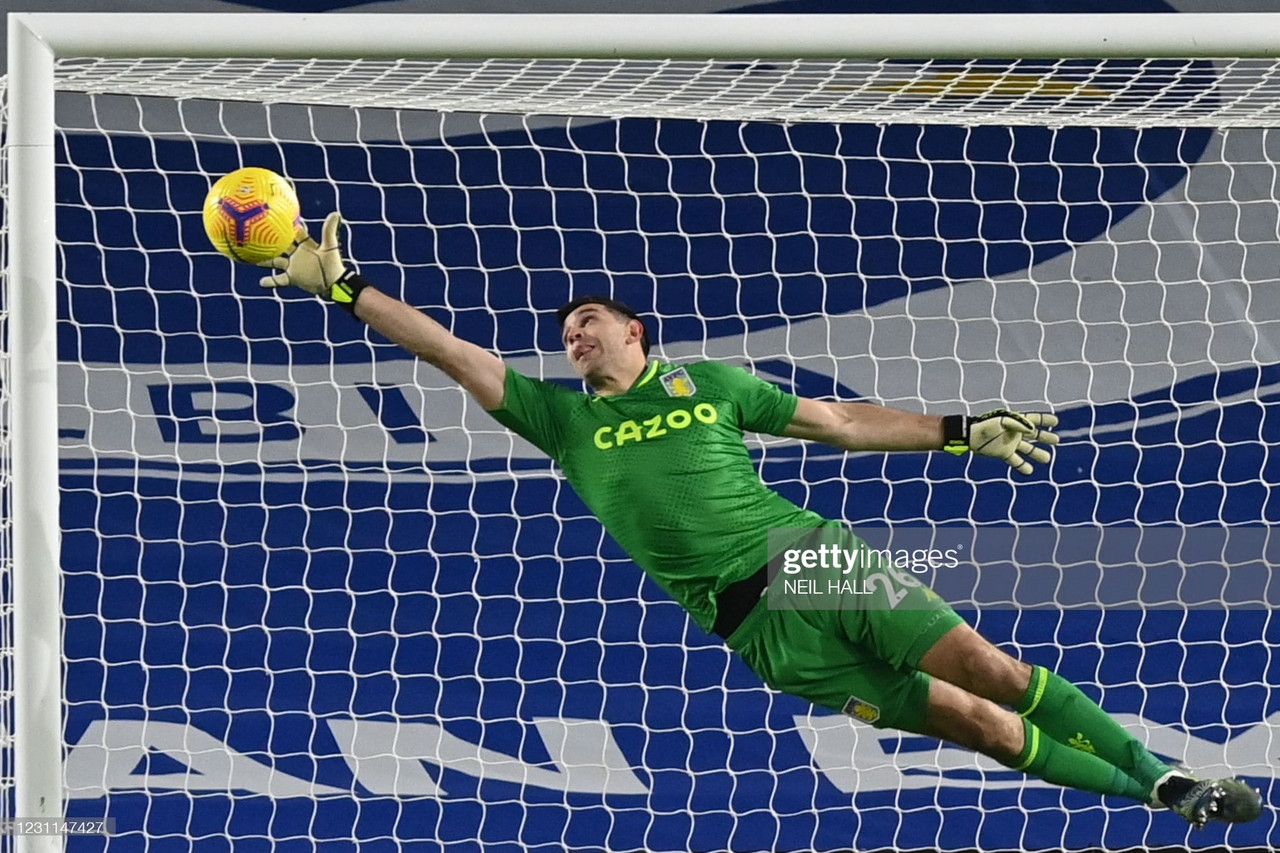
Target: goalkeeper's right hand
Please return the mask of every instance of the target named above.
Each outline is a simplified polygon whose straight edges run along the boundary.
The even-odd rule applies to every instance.
[[[321,240],[318,244],[304,229],[299,229],[299,239],[295,241],[295,247],[290,253],[259,264],[276,271],[260,279],[261,286],[272,288],[293,285],[350,309],[360,288],[353,280],[355,273],[348,268],[341,254],[338,233],[341,223],[341,214],[335,210],[327,216],[322,226]]]

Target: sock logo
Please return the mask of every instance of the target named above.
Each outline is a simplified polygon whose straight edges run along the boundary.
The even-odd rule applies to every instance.
[[[1086,738],[1082,732],[1077,732],[1076,735],[1068,739],[1068,745],[1074,748],[1090,754],[1096,754],[1096,749],[1088,738]]]

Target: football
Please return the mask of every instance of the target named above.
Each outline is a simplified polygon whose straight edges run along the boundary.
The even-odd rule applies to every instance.
[[[238,261],[257,264],[286,253],[292,248],[298,229],[302,227],[299,202],[292,186],[283,176],[265,168],[245,167],[225,175],[213,184],[204,202],[203,221],[207,236],[218,251]]]

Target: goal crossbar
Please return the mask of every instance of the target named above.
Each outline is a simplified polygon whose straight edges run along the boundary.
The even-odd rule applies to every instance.
[[[22,27],[58,56],[259,57],[549,57],[684,58],[874,57],[1001,58],[1013,53],[1025,58],[1096,57],[1275,57],[1280,39],[1280,15],[1265,13],[1136,14],[1084,15],[1063,14],[705,15],[631,14],[411,14],[377,15],[201,14],[31,13],[9,15],[10,27]]]

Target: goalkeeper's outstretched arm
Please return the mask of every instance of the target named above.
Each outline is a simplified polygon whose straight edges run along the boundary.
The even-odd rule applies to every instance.
[[[500,358],[475,344],[458,338],[429,316],[399,300],[370,287],[364,287],[352,313],[379,332],[418,357],[438,367],[461,385],[486,410],[500,408],[504,395],[506,367]]]
[[[501,406],[504,396],[506,367],[499,357],[472,343],[458,338],[429,316],[399,300],[378,291],[348,269],[341,255],[338,238],[341,216],[335,212],[325,220],[320,243],[301,233],[294,249],[289,255],[265,263],[277,271],[261,280],[266,287],[294,285],[341,305],[355,316],[418,357],[440,368],[472,395],[484,409],[495,409]]]
[[[1058,444],[1058,436],[1050,430],[1059,423],[1056,416],[1046,413],[1025,413],[997,410],[975,417],[956,415],[941,417],[914,413],[863,403],[834,402],[801,398],[791,421],[784,431],[785,436],[817,441],[849,451],[915,451],[943,449],[957,454],[969,451],[1001,459],[1021,474],[1031,474],[1034,463],[1045,464],[1051,459],[1047,448]]]

